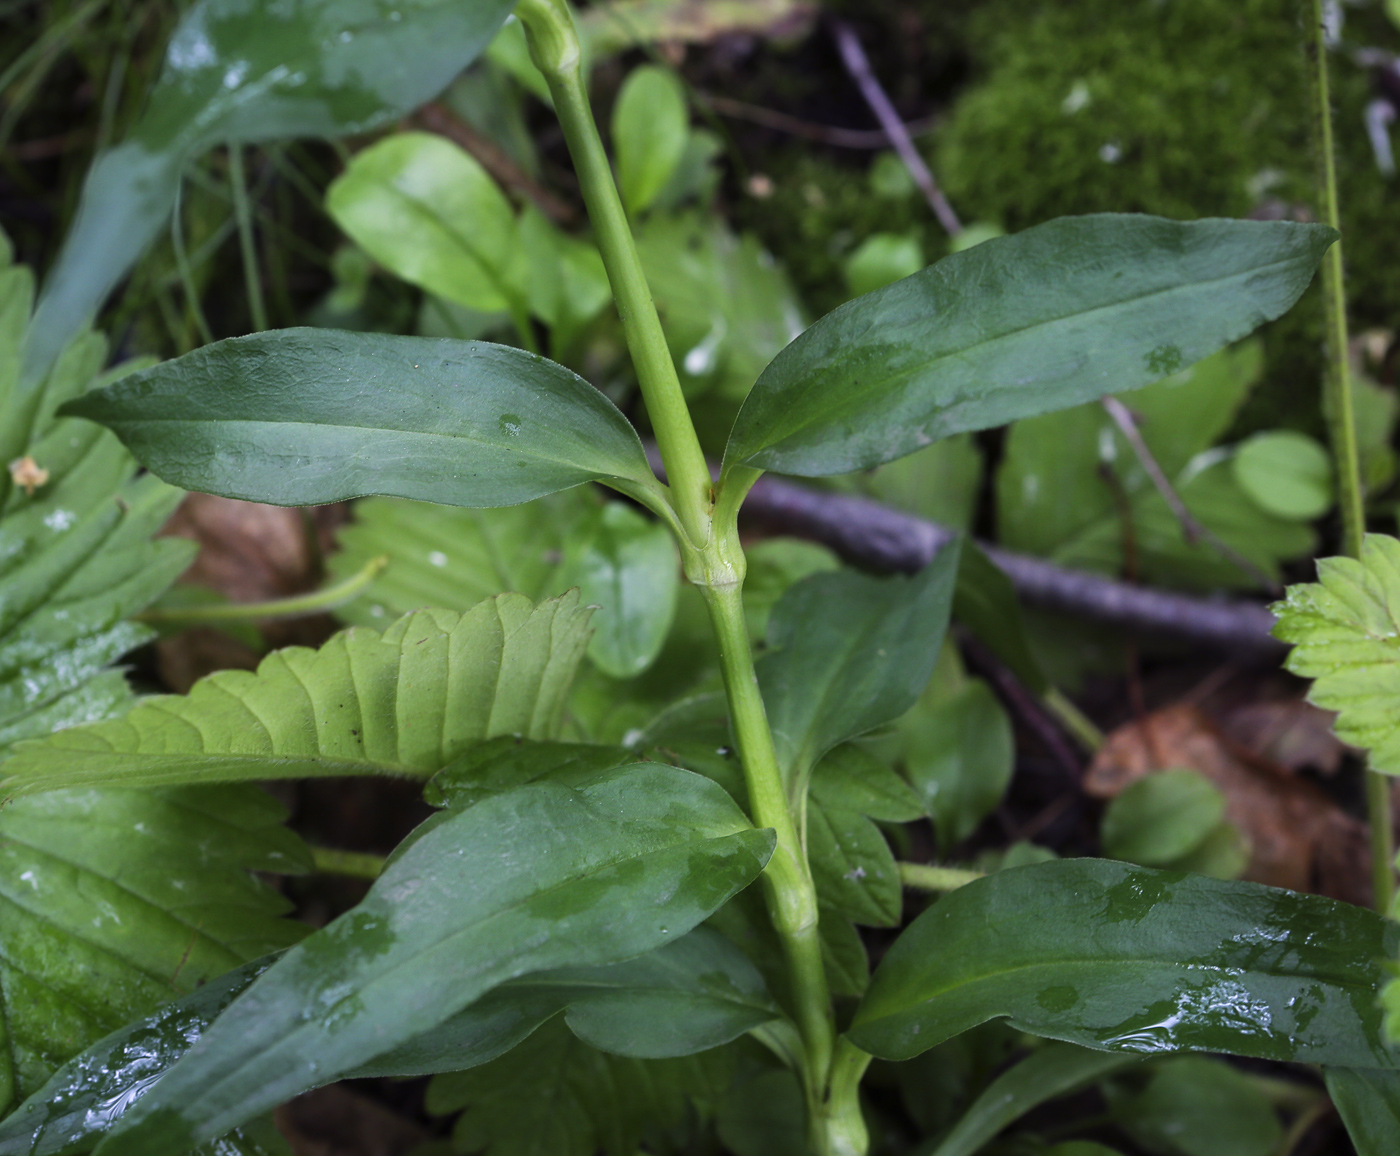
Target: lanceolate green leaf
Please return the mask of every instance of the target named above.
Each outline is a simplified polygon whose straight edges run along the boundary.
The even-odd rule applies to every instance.
[[[130,139],[96,158],[86,180],[77,218],[46,286],[26,359],[27,377],[37,377],[158,234],[173,205],[182,169],[190,159],[216,144],[362,132],[407,113],[442,89],[483,50],[513,6],[513,0],[434,0],[405,6],[349,6],[329,0],[202,0],[187,11],[167,50],[164,70]]]
[[[650,207],[678,166],[685,150],[688,128],[688,112],[683,88],[672,73],[658,66],[643,66],[632,71],[620,90],[613,110],[612,137],[618,172],[619,191],[630,213],[638,214]]]
[[[1324,1070],[1327,1091],[1343,1120],[1357,1156],[1387,1156],[1394,1150],[1396,1138],[1400,1133],[1400,1073],[1392,1070],[1329,1068]]]
[[[990,1018],[1006,1017],[1021,1030],[1090,1047],[1135,1052],[1214,1051],[1271,1059],[1365,1067],[1394,1067],[1397,1057],[1382,1041],[1377,997],[1383,960],[1393,955],[1396,927],[1367,910],[1327,899],[1254,885],[1081,858],[1015,868],[977,881],[944,897],[906,930],[878,967],[849,1033],[856,1044],[884,1058],[905,1059]]]
[[[757,670],[778,755],[790,790],[797,789],[820,757],[837,744],[898,717],[913,703],[932,673],[950,611],[959,553],[956,543],[942,550],[924,570],[910,578],[873,578],[847,570],[812,575],[790,588],[771,611],[767,639],[771,652],[760,660]]]
[[[1142,386],[1189,365],[1289,309],[1310,281],[1316,265],[1337,234],[1324,226],[1225,220],[1180,221],[1106,214],[1062,219],[955,254],[917,274],[842,306],[795,339],[762,374],[738,414],[726,452],[726,464],[808,476],[846,473],[887,462],[954,433],[988,428]]]
[[[601,393],[562,366],[521,350],[496,344],[308,329],[291,329],[221,341],[143,372],[71,404],[66,411],[110,426],[147,467],[167,480],[206,492],[282,505],[309,505],[371,494],[385,494],[463,506],[507,506],[597,479],[650,488],[656,485],[635,430]]]
[[[975,1156],[1007,1126],[1042,1103],[1066,1094],[1140,1061],[1141,1057],[1109,1054],[1060,1043],[1051,1043],[1039,1049],[992,1081],[962,1116],[954,1127],[926,1156]]]
[[[1334,730],[1343,741],[1370,750],[1370,766],[1377,771],[1400,774],[1400,624],[1400,541],[1386,535],[1370,534],[1364,538],[1360,560],[1342,557],[1318,560],[1318,583],[1289,586],[1285,600],[1271,607],[1278,620],[1273,634],[1294,646],[1286,664],[1291,673],[1315,680],[1308,698],[1318,706],[1339,712]]]
[[[415,841],[380,877],[363,903],[292,949],[237,1000],[97,1149],[103,1153],[178,1153],[197,1142],[217,1136],[305,1089],[333,1080],[442,1022],[508,979],[559,966],[591,966],[639,956],[685,933],[757,876],[772,849],[772,833],[753,830],[723,790],[702,777],[653,763],[610,771],[575,790],[548,782],[527,785],[446,817]]]
[[[548,738],[559,724],[565,694],[587,641],[588,609],[579,607],[577,592],[536,606],[520,595],[499,595],[466,612],[424,611],[407,615],[382,635],[361,627],[341,633],[317,651],[296,647],[269,654],[256,673],[223,670],[197,683],[189,695],[149,698],[120,718],[62,732],[21,746],[4,768],[10,775],[2,783],[13,795],[89,783],[138,786],[374,773],[428,775],[480,740],[503,734]]]

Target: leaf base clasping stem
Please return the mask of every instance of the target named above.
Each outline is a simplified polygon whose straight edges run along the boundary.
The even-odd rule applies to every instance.
[[[802,1040],[802,1081],[808,1107],[809,1144],[817,1156],[863,1156],[868,1145],[858,1099],[859,1081],[869,1057],[848,1045],[837,1046],[832,1004],[821,952],[816,893],[794,811],[788,798],[758,684],[741,599],[745,562],[735,519],[737,500],[714,505],[714,486],[693,425],[588,100],[578,34],[566,0],[522,0],[515,11],[525,28],[532,59],[547,81],[574,164],[669,482],[671,509],[657,510],[675,528],[687,575],[704,593],[718,642],[725,689],[755,825],[774,829],[777,846],[763,876],[768,911],[784,949],[791,1007]]]

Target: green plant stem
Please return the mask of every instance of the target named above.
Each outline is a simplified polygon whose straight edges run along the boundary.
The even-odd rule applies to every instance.
[[[581,48],[573,18],[564,0],[522,0],[516,11],[526,30],[532,57],[547,80],[613,292],[614,299],[674,497],[677,512],[694,548],[707,543],[710,527],[711,479],[639,259],[625,212],[592,113],[583,76]]]
[[[261,273],[257,257],[251,210],[241,145],[231,142],[228,146],[230,181],[237,224],[252,327],[255,332],[265,332],[269,327],[261,280]]]
[[[1329,248],[1322,261],[1322,281],[1326,316],[1328,368],[1324,381],[1324,410],[1335,460],[1339,500],[1342,516],[1344,553],[1358,559],[1365,530],[1364,489],[1360,466],[1350,368],[1343,248],[1340,238]],[[1322,0],[1310,0],[1310,34],[1305,44],[1310,81],[1317,162],[1317,189],[1322,222],[1341,232],[1337,187],[1329,75]],[[1389,912],[1395,888],[1393,867],[1394,847],[1388,779],[1368,768],[1366,772],[1374,905],[1381,913]]]
[[[313,846],[311,850],[314,869],[317,873],[342,875],[361,879],[376,880],[382,872],[385,864],[385,857],[379,855],[338,850]]]
[[[136,616],[141,621],[154,624],[194,624],[262,620],[295,617],[330,610],[345,604],[362,592],[388,563],[388,555],[382,555],[373,559],[353,575],[339,583],[307,594],[255,603],[227,603],[203,606],[160,608],[148,610]]]
[[[1052,686],[1042,695],[1042,702],[1077,742],[1089,753],[1096,753],[1105,743],[1105,735],[1072,701],[1057,688]]]
[[[912,889],[934,892],[945,892],[954,890],[984,877],[984,873],[976,870],[905,862],[899,862],[898,867],[900,880],[903,885]]]
[[[755,674],[740,591],[737,587],[706,588],[707,601],[716,633],[732,726],[744,772],[754,824],[774,829],[778,843],[763,877],[770,915],[783,944],[797,1021],[804,1045],[809,1106],[816,1112],[825,1100],[835,1037],[830,995],[821,954],[815,888],[787,796]]]

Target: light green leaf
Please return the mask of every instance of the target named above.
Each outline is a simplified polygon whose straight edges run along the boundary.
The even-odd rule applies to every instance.
[[[1101,831],[1104,853],[1111,858],[1160,867],[1170,865],[1199,848],[1225,816],[1225,797],[1207,777],[1188,768],[1171,768],[1142,777],[1109,802],[1103,818]]]
[[[202,679],[188,695],[151,697],[120,718],[58,733],[47,740],[23,744],[4,768],[9,774],[3,785],[16,795],[90,783],[142,786],[378,773],[428,775],[483,739],[509,733],[544,739],[557,730],[567,689],[586,642],[589,613],[574,593],[536,606],[520,595],[499,595],[466,612],[424,611],[405,616],[381,635],[360,627],[340,633],[318,650],[295,647],[269,654],[255,673],[227,669]]]
[[[1268,1098],[1249,1077],[1221,1061],[1200,1057],[1181,1057],[1154,1067],[1145,1087],[1138,1093],[1110,1100],[1111,1113],[1124,1132],[1147,1151],[1164,1156],[1274,1156],[1283,1140],[1283,1130]]]
[[[1326,449],[1310,437],[1293,431],[1271,431],[1255,435],[1240,445],[1231,461],[1234,475],[1239,484],[1260,507],[1279,517],[1309,521],[1324,514],[1333,502],[1331,461]]]
[[[672,176],[685,153],[688,133],[688,112],[684,90],[675,76],[668,70],[655,66],[641,66],[631,71],[619,92],[612,113],[612,142],[617,164],[619,190],[630,214],[640,214],[650,207]]]
[[[733,1060],[727,1049],[681,1059],[643,1061],[607,1055],[578,1040],[560,1023],[547,1024],[518,1047],[492,1063],[468,1071],[435,1077],[424,1101],[429,1112],[440,1115],[461,1111],[452,1132],[455,1150],[492,1156],[548,1156],[635,1156],[649,1137],[657,1137],[686,1122],[693,1111],[708,1117],[729,1079]]]
[[[769,653],[759,660],[757,672],[780,762],[789,790],[800,798],[809,772],[822,755],[840,743],[899,717],[914,702],[933,671],[950,610],[959,552],[956,543],[946,547],[917,576],[879,579],[846,570],[812,575],[791,587],[772,610],[768,630]]]
[[[424,132],[395,133],[357,154],[326,191],[326,210],[347,234],[385,268],[400,277],[467,308],[485,312],[508,310],[515,302],[508,270],[516,247],[516,219],[511,204],[479,162],[446,138]]]
[[[1323,226],[1207,219],[1186,223],[1148,217],[1105,214],[1061,219],[952,255],[915,276],[844,305],[806,331],[766,368],[737,417],[725,455],[726,469],[742,466],[808,476],[847,473],[888,461],[955,433],[988,428],[1149,384],[1221,348],[1289,309],[1311,280],[1316,264],[1337,235]]]
[[[772,851],[772,833],[754,830],[723,790],[700,776],[651,763],[606,772],[575,788],[540,781],[497,795],[433,823],[389,865],[361,904],[286,953],[237,1000],[97,1147],[102,1156],[172,1154],[226,1131],[298,1093],[336,1078],[435,1027],[505,981],[552,968],[593,966],[634,958],[683,935],[755,878]]]
[[[486,0],[465,4],[438,0],[400,8],[349,7],[331,0],[201,0],[186,11],[166,50],[163,70],[128,141],[97,155],[84,184],[78,215],[46,284],[26,358],[26,378],[38,378],[159,233],[170,213],[186,163],[215,144],[362,133],[406,114],[439,92],[483,50],[513,6],[512,0]]]
[[[650,490],[656,485],[636,431],[600,392],[557,363],[510,347],[485,343],[308,329],[290,329],[221,341],[87,395],[65,411],[110,426],[150,470],[179,484],[221,495],[284,505],[315,505],[373,493],[465,506],[509,506],[598,478]]]
[[[578,585],[583,602],[597,607],[588,655],[601,671],[618,678],[633,677],[650,667],[665,642],[674,617],[680,582],[679,563],[668,530],[621,502],[601,503],[589,488],[582,487],[520,506],[488,510],[469,510],[380,497],[356,504],[353,521],[338,533],[341,549],[328,560],[333,581],[350,577],[375,557],[386,556],[390,563],[360,597],[338,613],[350,622],[377,625],[411,610],[432,607],[465,609],[502,588],[536,598],[559,594]]]
[[[1339,712],[1334,731],[1343,742],[1369,750],[1371,768],[1387,773],[1400,773],[1400,650],[1400,540],[1371,533],[1364,538],[1360,560],[1342,557],[1318,560],[1318,583],[1289,586],[1285,600],[1270,607],[1278,619],[1274,635],[1294,647],[1285,664],[1294,675],[1315,680],[1308,699],[1322,708]]]
[[[1400,1073],[1392,1070],[1328,1068],[1323,1070],[1328,1094],[1341,1116],[1358,1156],[1389,1156],[1400,1133]]]
[[[865,239],[843,262],[842,269],[848,290],[853,297],[859,297],[916,273],[926,266],[923,251],[917,236],[885,233],[877,233]]]
[[[946,895],[910,925],[881,961],[849,1033],[855,1044],[885,1059],[906,1059],[978,1023],[1004,1016],[1019,1030],[1105,1050],[1145,1053],[1211,1051],[1279,1060],[1371,1067],[1395,1067],[1398,1058],[1381,1037],[1378,993],[1382,959],[1392,957],[1399,930],[1371,911],[1308,894],[1079,858],[1014,868],[978,880]]]
[[[1140,1061],[1140,1057],[1098,1052],[1067,1044],[1051,1043],[1040,1048],[993,1080],[984,1090],[929,1156],[974,1156],[1009,1124],[1041,1104],[1064,1095]]]

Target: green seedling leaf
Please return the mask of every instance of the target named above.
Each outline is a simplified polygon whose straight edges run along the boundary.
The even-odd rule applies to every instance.
[[[1371,533],[1363,539],[1361,559],[1335,558],[1318,560],[1318,583],[1289,586],[1285,600],[1270,607],[1278,620],[1273,634],[1294,647],[1285,664],[1294,675],[1315,680],[1308,699],[1322,708],[1339,712],[1334,731],[1342,741],[1370,751],[1370,767],[1386,773],[1400,773],[1400,715],[1394,707],[1400,699],[1400,540]]]
[[[424,1101],[429,1112],[441,1115],[462,1110],[453,1130],[454,1148],[490,1156],[596,1156],[633,1156],[696,1116],[708,1117],[730,1079],[733,1066],[729,1048],[680,1059],[642,1061],[605,1054],[578,1039],[560,1022],[545,1025],[518,1047],[492,1063],[463,1072],[442,1075],[432,1080]]]
[[[689,117],[684,90],[675,76],[668,70],[655,66],[640,66],[630,73],[619,92],[612,114],[612,141],[617,165],[619,190],[630,214],[639,214],[649,208],[674,174],[686,150]]]
[[[1130,785],[1110,802],[1103,817],[1101,832],[1104,854],[1110,858],[1159,867],[1170,865],[1199,848],[1223,820],[1226,800],[1218,788],[1201,773],[1187,768],[1173,768],[1145,776]]]
[[[746,619],[751,638],[756,641],[765,638],[772,608],[792,585],[813,574],[838,570],[841,564],[837,556],[824,546],[795,538],[773,537],[756,541],[745,549],[747,569],[743,590]]]
[[[862,296],[916,273],[925,267],[924,253],[916,235],[877,233],[867,238],[843,262],[842,269],[848,290],[853,297]]]
[[[380,493],[461,506],[509,506],[598,478],[651,489],[655,484],[637,434],[611,403],[588,383],[556,363],[511,347],[482,343],[309,329],[290,329],[221,341],[128,378],[70,404],[65,411],[110,426],[147,468],[170,481],[209,493],[283,505],[309,505]]]
[[[1051,687],[1051,683],[1031,648],[1020,602],[1010,578],[973,541],[964,541],[953,605],[953,617],[992,650],[1033,694],[1044,695]]]
[[[1325,448],[1308,436],[1291,431],[1272,431],[1255,435],[1240,445],[1232,461],[1234,477],[1244,491],[1263,509],[1279,517],[1300,520],[1311,520],[1326,512],[1333,503],[1331,461]]]
[[[1393,956],[1397,929],[1370,911],[1311,895],[1082,858],[1005,870],[948,893],[910,926],[881,961],[849,1033],[855,1044],[885,1059],[906,1059],[976,1024],[1005,1016],[1016,1029],[1093,1048],[1142,1053],[1210,1051],[1272,1059],[1366,1067],[1394,1067],[1397,1057],[1382,1040],[1376,994],[1382,978],[1380,960]]]
[[[846,570],[812,575],[790,588],[772,609],[768,630],[769,653],[759,661],[757,671],[780,762],[790,792],[801,794],[809,771],[825,753],[842,742],[897,718],[913,704],[932,674],[950,611],[959,553],[957,543],[944,548],[924,570],[910,578],[874,578]]]
[[[1095,1051],[1068,1044],[1052,1043],[1042,1047],[992,1081],[929,1156],[975,1156],[1005,1128],[1026,1113],[1046,1102],[1067,1094],[1141,1061],[1141,1057]]]
[[[356,155],[344,171],[326,190],[326,209],[345,232],[380,264],[401,278],[467,308],[487,313],[508,310],[516,302],[509,271],[516,240],[516,219],[511,204],[479,162],[449,140],[431,133],[395,133]]]
[[[1221,1061],[1200,1057],[1181,1057],[1155,1066],[1145,1087],[1138,1093],[1110,1100],[1112,1115],[1124,1132],[1147,1151],[1168,1156],[1274,1156],[1283,1141],[1283,1130],[1268,1098],[1247,1076]]]
[[[391,862],[362,903],[288,952],[235,1002],[98,1146],[99,1153],[175,1154],[198,1142],[213,1138],[302,1091],[334,1080],[443,1022],[504,981],[552,968],[596,966],[642,955],[684,934],[756,877],[772,851],[772,832],[754,831],[722,789],[699,776],[649,763],[607,772],[575,790],[553,783],[532,783],[444,817]]]
[[[1326,1068],[1324,1074],[1328,1094],[1340,1114],[1358,1156],[1387,1156],[1393,1150],[1396,1136],[1400,1134],[1400,1074],[1393,1070]]]
[[[841,307],[808,329],[765,369],[737,417],[725,455],[726,469],[742,466],[807,476],[847,473],[887,462],[954,433],[984,429],[1146,385],[1195,362],[1289,309],[1307,285],[1321,256],[1337,235],[1327,227],[1279,222],[1206,220],[1184,223],[1143,216],[1103,214],[1057,220],[946,258],[922,272]]]
[[[483,51],[513,6],[512,0],[486,0],[463,4],[433,0],[413,7],[348,7],[330,0],[202,0],[186,12],[167,49],[164,69],[129,140],[98,155],[88,173],[75,222],[44,289],[26,359],[26,378],[40,377],[69,338],[83,325],[159,233],[173,207],[182,170],[191,159],[217,144],[361,133],[402,116],[435,95]]]
[[[1014,764],[1014,741],[1010,721],[991,689],[981,680],[973,680],[949,697],[933,703],[920,703],[900,723],[905,771],[924,808],[933,819],[940,847],[945,854],[971,835],[984,818],[999,805],[1009,785]]]
[[[202,679],[188,695],[150,697],[118,719],[67,730],[20,746],[6,765],[3,786],[15,794],[82,785],[148,786],[378,773],[427,776],[481,740],[504,734],[548,738],[559,726],[566,692],[586,644],[589,613],[573,593],[536,606],[522,596],[509,594],[486,600],[468,612],[424,611],[405,616],[381,635],[361,627],[340,633],[318,650],[295,647],[269,654],[255,673],[227,669]]]
[[[680,582],[679,562],[667,529],[620,502],[602,504],[588,487],[582,487],[520,506],[488,510],[469,510],[380,497],[356,504],[354,521],[338,533],[341,549],[328,560],[333,582],[351,576],[376,557],[386,556],[390,563],[360,598],[339,613],[349,622],[378,626],[406,612],[427,607],[466,609],[503,588],[537,599],[579,587],[583,603],[597,607],[588,655],[599,669],[612,677],[631,678],[652,666],[673,623]]]

